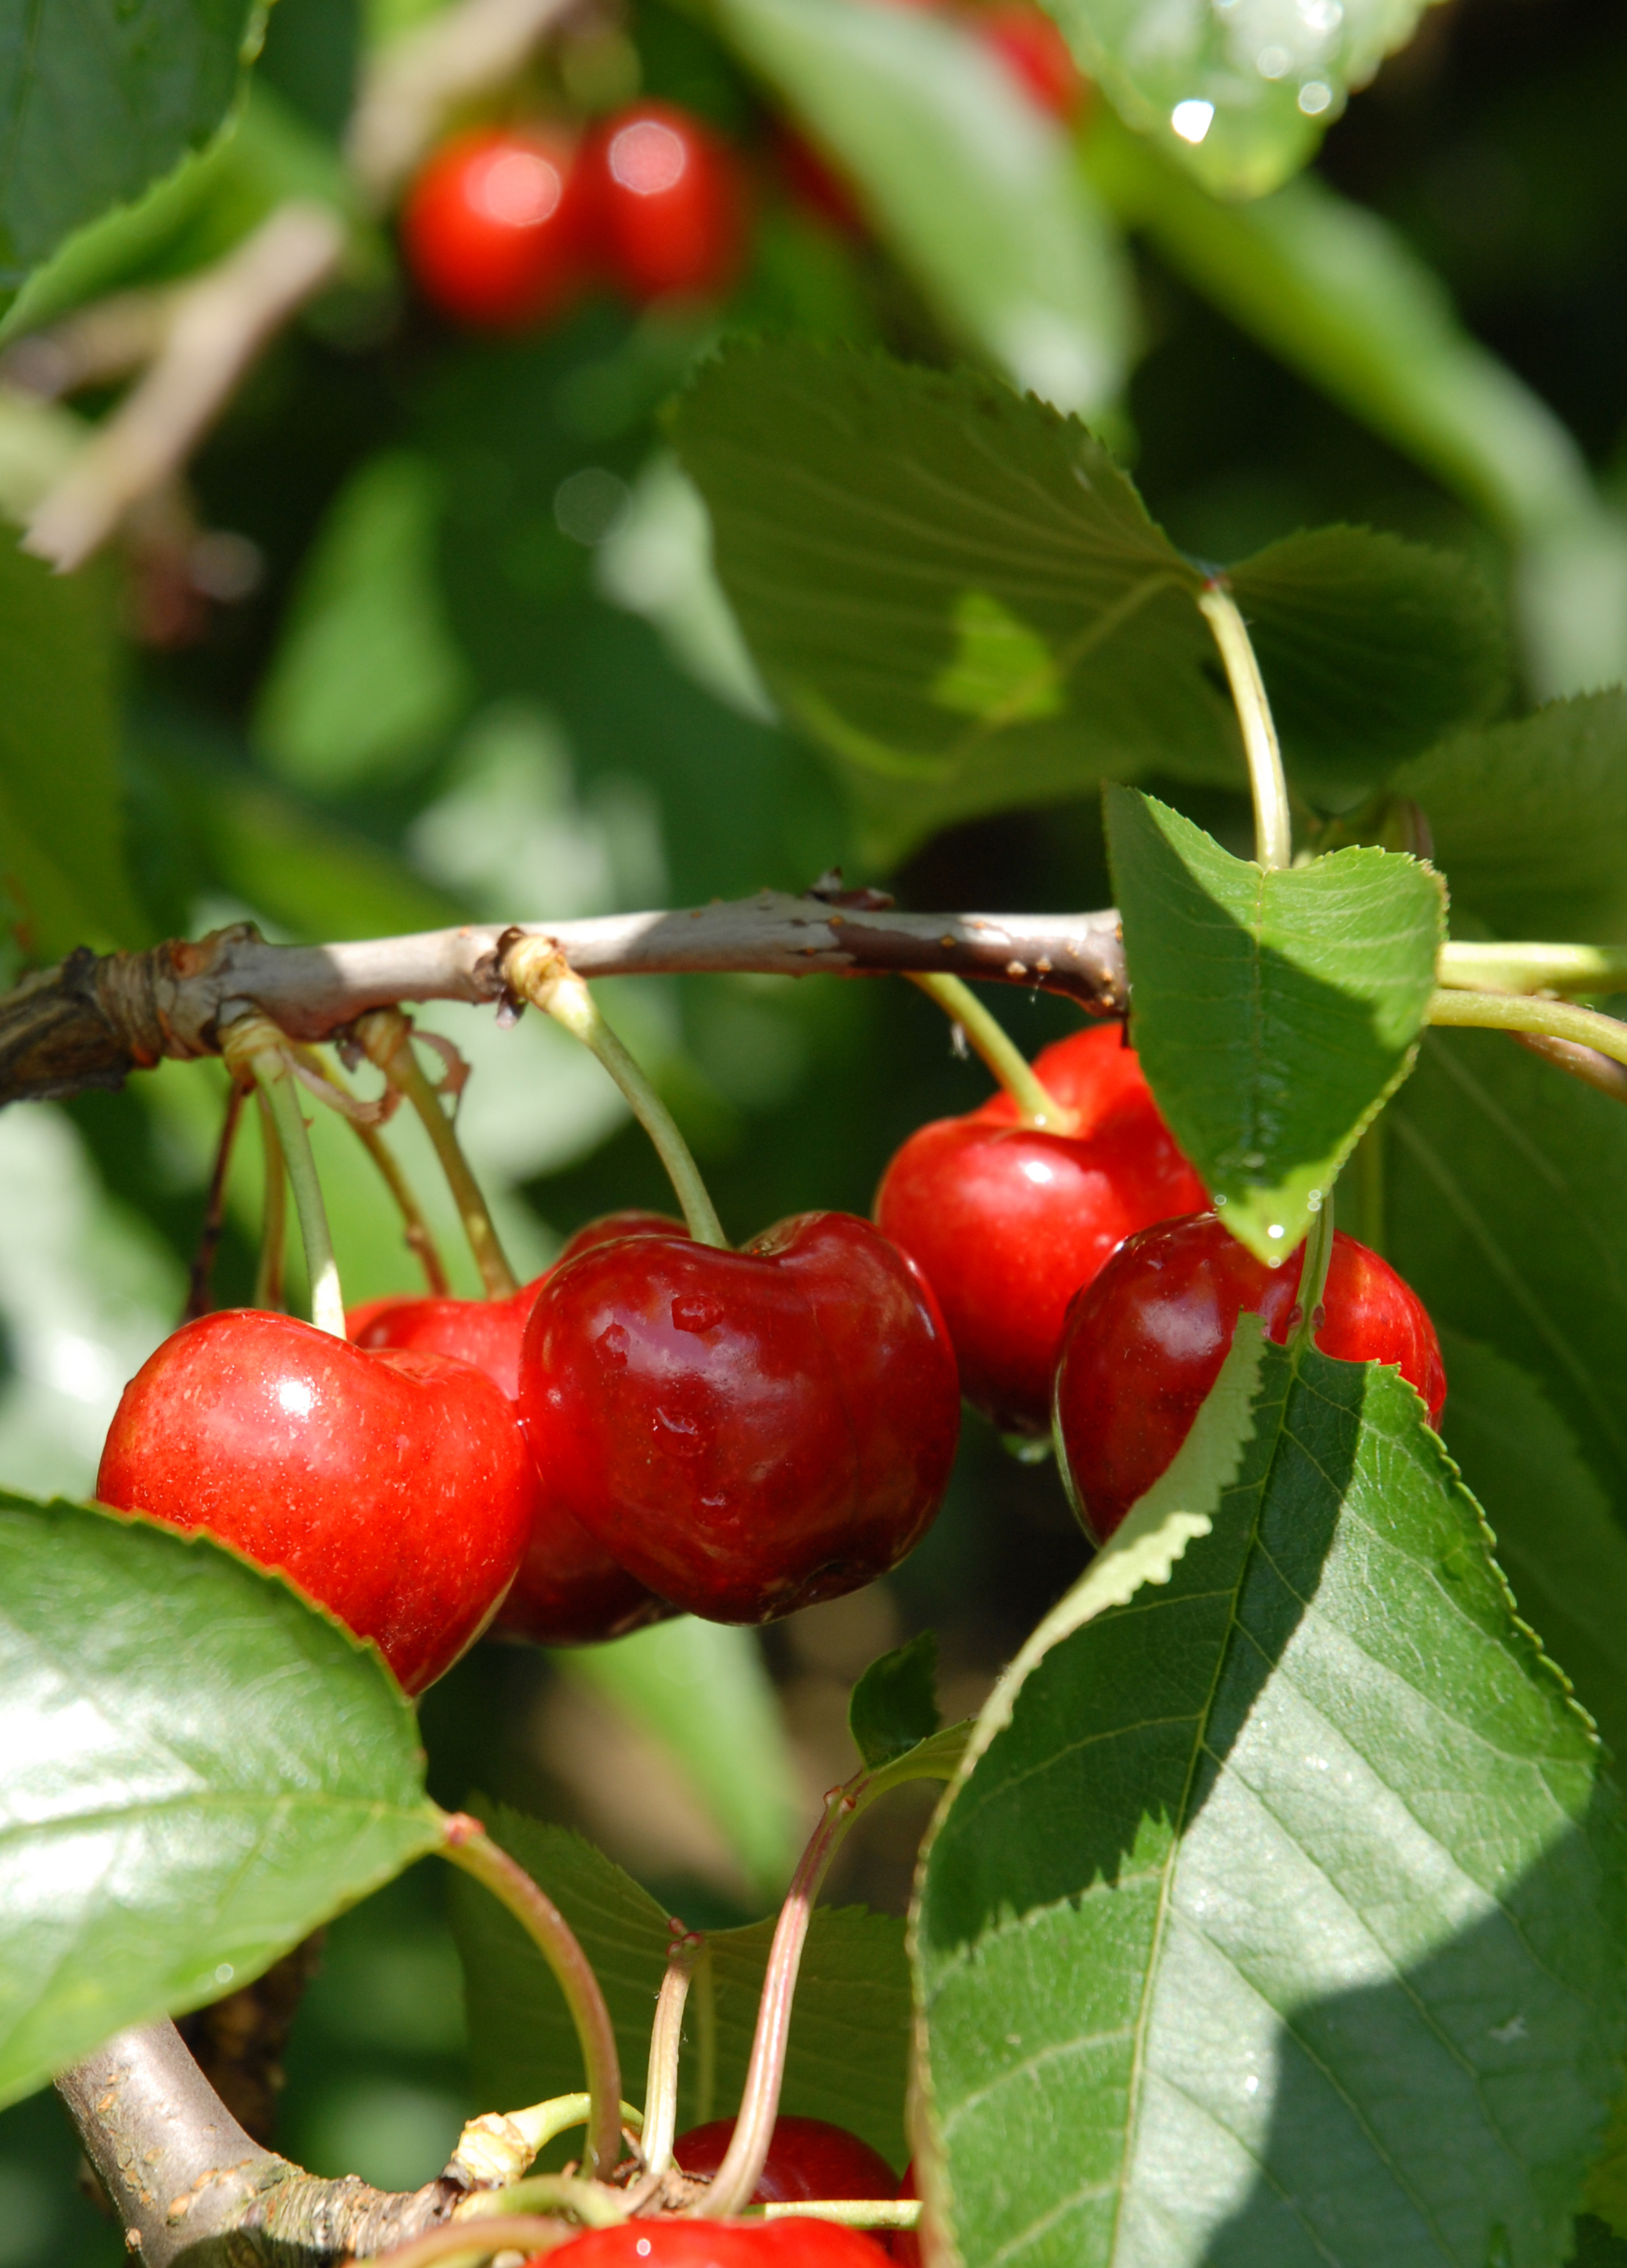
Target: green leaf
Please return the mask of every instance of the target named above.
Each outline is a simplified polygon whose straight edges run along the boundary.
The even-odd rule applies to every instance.
[[[468,674],[446,624],[436,584],[436,534],[440,505],[438,470],[425,458],[392,452],[370,460],[352,476],[329,513],[304,568],[276,656],[260,689],[255,733],[276,770],[300,788],[339,793],[416,770],[468,704]]]
[[[1277,186],[1312,156],[1324,130],[1342,111],[1348,91],[1365,85],[1385,56],[1409,40],[1429,0],[1342,0],[1342,4],[1241,10],[1224,0],[1192,0],[1174,11],[1150,0],[1047,0],[1089,73],[1099,82],[1126,121],[1177,158],[1217,196],[1256,197]]]
[[[935,1633],[928,1630],[870,1664],[855,1685],[850,1697],[848,1717],[851,1734],[865,1765],[873,1769],[885,1764],[925,1742],[939,1731],[942,1720],[936,1696],[937,1644]]]
[[[135,11],[114,0],[73,0],[48,7],[8,0],[0,20],[0,128],[8,158],[0,187],[0,285],[14,288],[76,228],[135,198],[217,132],[236,97],[245,64],[257,50],[264,19],[262,0],[154,0]]]
[[[78,945],[134,946],[146,941],[150,926],[134,900],[125,866],[117,753],[120,720],[115,696],[114,585],[98,571],[64,578],[26,555],[0,530],[0,680],[6,690],[0,713],[0,898],[26,956],[48,961]]]
[[[1431,995],[1445,914],[1439,883],[1429,869],[1405,856],[1358,846],[1275,873],[1231,857],[1189,820],[1135,790],[1113,788],[1106,795],[1108,842],[1129,973],[1135,1044],[1162,1110],[1235,1234],[1269,1263],[1292,1252],[1357,1138],[1409,1069]]]
[[[1616,690],[1555,703],[1526,718],[1450,740],[1401,770],[1392,785],[1420,804],[1431,826],[1435,861],[1447,875],[1454,902],[1505,937],[1610,942],[1627,939],[1627,694]]]
[[[908,2154],[903,2124],[912,2005],[901,1921],[860,1910],[817,1908],[812,1918],[797,1990],[781,2106],[788,2112],[846,2124],[900,2169]],[[615,2022],[626,2100],[643,2100],[650,2026],[670,1937],[668,1911],[579,1836],[500,1808],[487,1826],[558,1904],[595,1968]],[[482,2101],[513,2108],[581,2088],[581,2056],[558,1990],[539,1956],[505,1909],[462,1877],[452,1884],[452,1922],[464,1964],[477,2090]],[[691,1989],[679,2086],[678,2131],[709,2116],[731,2116],[738,2105],[775,1917],[746,1927],[710,1933],[716,2029],[716,2083],[710,2103],[699,2094],[701,2059],[697,2044],[702,1980]]]
[[[676,442],[713,515],[719,575],[775,702],[827,748],[861,814],[870,855],[891,859],[940,826],[981,812],[1081,794],[1101,779],[1149,769],[1241,782],[1231,707],[1207,674],[1213,646],[1193,602],[1203,578],[1151,523],[1130,484],[1083,425],[976,374],[912,369],[869,354],[801,343],[728,349],[704,370],[677,415]]]
[[[1289,536],[1228,571],[1228,582],[1248,622],[1292,784],[1320,801],[1344,806],[1382,781],[1396,763],[1420,754],[1445,733],[1495,713],[1507,691],[1509,659],[1503,622],[1484,581],[1468,560],[1370,530],[1341,526]]]
[[[951,334],[980,351],[1018,384],[1065,409],[1098,413],[1115,402],[1125,375],[1133,318],[1123,258],[1063,135],[988,63],[987,52],[968,31],[918,9],[878,9],[863,0],[714,0],[714,21],[747,61],[778,90],[854,184],[881,237],[921,286]]]
[[[780,1896],[797,1858],[801,1786],[780,1707],[755,1632],[681,1616],[603,1646],[560,1651],[554,1658],[561,1672],[593,1687],[664,1748],[727,1839],[753,1889],[768,1900]]]
[[[1384,1118],[1386,1256],[1420,1294],[1436,1322],[1483,1343],[1535,1377],[1575,1436],[1621,1518],[1627,1521],[1627,1410],[1621,1389],[1627,1367],[1627,1116],[1621,1104],[1549,1065],[1498,1033],[1433,1033],[1424,1040],[1415,1074]]]
[[[0,1495],[0,2102],[19,2098],[122,2026],[196,2006],[251,1979],[322,1921],[388,1879],[440,1840],[439,1815],[425,1796],[414,1715],[377,1656],[285,1586],[207,1540],[81,1506]]]
[[[1447,1327],[1439,1332],[1450,1391],[1440,1429],[1453,1458],[1491,1523],[1498,1562],[1509,1579],[1520,1611],[1563,1670],[1616,1757],[1627,1756],[1627,1534],[1613,1516],[1607,1493],[1581,1455],[1574,1435],[1532,1375],[1486,1346]]]
[[[926,2185],[969,2268],[1017,2260],[1030,2267],[1440,2268],[1551,2268],[1601,2130],[1623,2036],[1623,1828],[1596,1741],[1511,1608],[1475,1506],[1396,1372],[1276,1349],[1246,1325],[1178,1465],[1130,1515],[1116,1578],[1112,1545],[1002,1680],[929,1848],[913,1941],[925,2036]]]

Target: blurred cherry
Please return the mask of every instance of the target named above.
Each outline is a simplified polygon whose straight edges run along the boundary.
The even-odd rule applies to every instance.
[[[1071,124],[1083,114],[1090,98],[1090,83],[1081,73],[1066,39],[1054,18],[1034,0],[993,0],[993,4],[979,11],[971,19],[978,38],[998,57],[1032,102],[1063,124]]]
[[[563,136],[543,129],[481,129],[454,137],[435,151],[411,186],[400,225],[408,263],[422,292],[440,312],[463,324],[504,329],[526,328],[563,312],[585,281],[588,247],[573,151]]]
[[[1298,1297],[1305,1247],[1274,1270],[1249,1253],[1212,1212],[1162,1223],[1131,1238],[1073,1303],[1056,1373],[1055,1413],[1059,1452],[1079,1516],[1096,1542],[1104,1542],[1172,1462],[1222,1368],[1240,1312],[1261,1314],[1271,1339],[1286,1344]],[[1438,1423],[1446,1381],[1434,1328],[1418,1297],[1378,1255],[1342,1233],[1335,1233],[1316,1342],[1320,1352],[1343,1361],[1393,1364],[1423,1396],[1431,1425]]]
[[[747,204],[743,178],[730,150],[705,123],[674,104],[646,100],[616,114],[598,128],[583,155],[583,174],[598,250],[612,281],[639,302],[671,295],[711,298],[726,293],[743,270],[747,246]]]

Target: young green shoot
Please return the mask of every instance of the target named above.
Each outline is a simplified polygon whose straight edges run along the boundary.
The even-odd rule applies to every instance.
[[[362,1049],[412,1108],[428,1134],[444,1173],[488,1299],[510,1299],[521,1286],[506,1256],[489,1211],[440,1095],[415,1057],[411,1020],[397,1010],[381,1008],[359,1018],[351,1029]]]
[[[1292,858],[1291,812],[1279,744],[1258,663],[1241,615],[1222,580],[1211,579],[1196,601],[1210,628],[1224,662],[1243,738],[1255,819],[1257,864],[1268,870],[1288,867]]]
[[[950,975],[911,971],[910,980],[948,1014],[1017,1108],[1021,1124],[1064,1135],[1072,1132],[1078,1123],[1078,1114],[1056,1101],[1002,1025],[964,982]]]
[[[603,1019],[585,983],[577,976],[549,939],[521,936],[510,944],[503,960],[504,978],[513,994],[547,1012],[586,1045],[612,1078],[654,1145],[669,1175],[692,1238],[697,1242],[728,1249],[728,1241],[693,1158],[673,1117],[650,1081]]]

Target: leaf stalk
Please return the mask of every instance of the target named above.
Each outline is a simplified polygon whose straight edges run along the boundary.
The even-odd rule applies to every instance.
[[[998,1020],[964,982],[950,974],[911,971],[909,979],[951,1018],[1017,1109],[1020,1123],[1036,1129],[1067,1135],[1076,1130],[1080,1114],[1058,1103]]]
[[[1243,617],[1223,581],[1210,579],[1196,600],[1209,623],[1224,662],[1241,731],[1255,814],[1257,864],[1268,870],[1287,867],[1292,859],[1291,810],[1280,747],[1264,684]]]

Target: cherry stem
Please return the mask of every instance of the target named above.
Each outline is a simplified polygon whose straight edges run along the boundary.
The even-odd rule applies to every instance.
[[[343,1295],[320,1182],[286,1042],[277,1028],[263,1017],[253,1014],[237,1019],[222,1035],[222,1049],[231,1071],[248,1071],[258,1083],[281,1143],[283,1160],[292,1193],[305,1251],[310,1290],[311,1318],[315,1327],[342,1339],[346,1336]]]
[[[919,2224],[923,2206],[918,2198],[893,2199],[832,2199],[766,2202],[763,2209],[765,2220],[802,2217],[824,2220],[858,2228],[914,2229]]]
[[[468,2220],[448,2223],[386,2253],[368,2256],[367,2268],[432,2268],[443,2260],[455,2260],[462,2264],[487,2259],[501,2250],[521,2251],[532,2257],[558,2249],[581,2235],[581,2228],[555,2218],[515,2214],[494,2217],[475,2228]]]
[[[1209,622],[1224,665],[1241,731],[1255,815],[1257,864],[1268,870],[1288,867],[1292,858],[1291,811],[1279,744],[1259,666],[1243,618],[1224,582],[1215,578],[1207,582],[1196,603]]]
[[[189,1272],[183,1321],[196,1320],[211,1309],[213,1269],[225,1222],[226,1185],[245,1101],[245,1090],[233,1079],[228,1086],[224,1119],[206,1199],[198,1241]]]
[[[404,1243],[421,1266],[431,1295],[443,1298],[450,1295],[450,1283],[433,1233],[403,1171],[378,1128],[351,1116],[349,1121],[384,1182],[403,1218]],[[349,1098],[351,1090],[312,1049],[300,1049],[295,1052],[311,1072],[343,1097]]]
[[[1297,1358],[1313,1346],[1334,1247],[1335,1211],[1332,1188],[1324,1192],[1320,1207],[1313,1217],[1304,1248],[1297,1303],[1298,1319],[1290,1341],[1291,1352]]]
[[[684,2018],[691,1979],[699,1962],[708,1950],[703,1935],[684,1931],[670,1943],[651,2036],[641,2143],[646,2171],[652,2176],[664,2173],[670,2162],[677,2123],[678,2073]]]
[[[629,2217],[624,2194],[594,2182],[565,2174],[533,2176],[498,2191],[478,2192],[467,2200],[458,2212],[458,2224],[466,2228],[490,2217],[555,2208],[570,2212],[587,2228],[617,2227]]]
[[[1039,1079],[1033,1068],[996,1019],[963,981],[950,975],[910,971],[911,981],[942,1008],[959,1027],[996,1080],[1017,1106],[1020,1122],[1033,1128],[1065,1134],[1074,1131],[1079,1122],[1079,1114],[1060,1104]]]
[[[1531,941],[1493,942],[1447,941],[1438,951],[1436,976],[1441,985],[1519,993],[1541,990],[1609,993],[1627,983],[1627,948]]]
[[[254,1307],[265,1310],[281,1310],[285,1304],[284,1280],[286,1238],[286,1176],[282,1145],[266,1094],[255,1089],[255,1101],[262,1130],[264,1173],[261,1240],[253,1297]]]
[[[527,1873],[467,1814],[447,1816],[440,1854],[488,1888],[512,1913],[543,1955],[562,1991],[582,2051],[589,2097],[587,2156],[589,2171],[608,2176],[620,2156],[620,2073],[615,2034],[601,1988],[585,1953],[560,1911]]]
[[[649,1079],[605,1021],[586,983],[575,976],[549,939],[521,937],[509,946],[503,959],[504,977],[513,991],[548,1013],[586,1045],[612,1078],[654,1146],[669,1177],[694,1241],[728,1250],[728,1243],[691,1151],[670,1113]]]
[[[1431,1025],[1499,1029],[1522,1035],[1528,1034],[1578,1043],[1593,1049],[1618,1063],[1627,1064],[1627,1022],[1564,1001],[1502,992],[1444,989],[1432,992],[1426,1017]]]
[[[455,1202],[488,1300],[511,1298],[521,1287],[502,1248],[494,1223],[440,1095],[418,1061],[413,1049],[411,1020],[396,1009],[374,1010],[359,1019],[351,1028],[364,1050],[414,1109],[433,1145]]]

